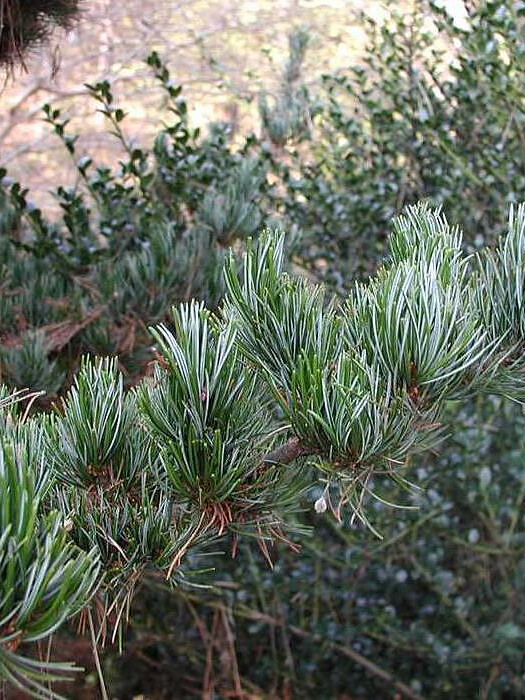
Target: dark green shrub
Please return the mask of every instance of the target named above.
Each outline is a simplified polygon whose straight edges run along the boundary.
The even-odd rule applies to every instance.
[[[427,198],[435,205],[442,205],[448,216],[461,224],[470,248],[494,240],[505,224],[499,213],[522,192],[525,185],[525,161],[523,157],[525,114],[524,70],[525,40],[521,11],[515,2],[480,2],[472,5],[465,28],[459,27],[436,3],[426,1],[414,4],[412,12],[393,8],[381,24],[363,16],[369,39],[362,63],[346,71],[324,77],[324,91],[308,158],[303,158],[303,148],[295,149],[296,168],[284,173],[289,196],[284,205],[289,217],[306,235],[305,249],[314,271],[325,277],[342,293],[350,288],[355,277],[370,272],[384,247],[391,217],[412,202]]]
[[[187,105],[180,97],[181,88],[173,86],[167,69],[154,52],[147,61],[164,89],[172,122],[161,130],[150,151],[130,145],[123,129],[126,114],[116,104],[108,82],[87,86],[124,150],[125,157],[117,169],[95,166],[90,156],[78,157],[76,137],[67,134],[68,119],[63,119],[60,110],[44,106],[46,118],[76,163],[80,184],[69,189],[59,184],[54,192],[63,214],[58,220],[50,221],[28,200],[28,192],[1,172],[0,262],[3,271],[0,334],[12,349],[3,353],[3,377],[8,383],[55,392],[61,384],[40,374],[44,363],[53,366],[58,356],[64,371],[73,366],[81,353],[118,354],[134,378],[153,357],[146,325],[166,319],[173,304],[198,296],[214,307],[222,295],[221,270],[226,248],[256,234],[270,217],[265,208],[269,186],[267,182],[265,159],[255,152],[252,138],[239,150],[233,148],[225,125],[215,124],[206,140],[187,124]],[[16,357],[17,349],[38,330],[39,343],[32,367],[23,368],[23,357]]]

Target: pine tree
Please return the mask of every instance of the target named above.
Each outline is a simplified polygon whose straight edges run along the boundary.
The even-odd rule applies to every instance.
[[[24,56],[28,51],[45,43],[54,27],[70,28],[78,16],[80,9],[79,0],[0,0],[0,65],[11,69],[17,64],[24,64]]]
[[[329,301],[323,288],[284,272],[284,235],[269,232],[247,247],[241,271],[233,255],[225,269],[226,299],[215,314],[194,300],[173,310],[173,324],[152,328],[158,358],[152,374],[127,393],[115,359],[86,360],[62,404],[50,414],[33,414],[3,398],[0,443],[0,478],[2,482],[0,558],[2,614],[0,630],[0,674],[36,696],[46,693],[43,684],[71,668],[43,663],[30,656],[31,644],[52,634],[65,619],[81,612],[89,622],[95,643],[119,634],[124,627],[136,584],[146,575],[163,575],[173,586],[197,576],[200,554],[219,542],[234,554],[240,537],[254,536],[271,562],[270,545],[279,541],[290,544],[304,532],[298,512],[308,500],[308,486],[319,480],[325,489],[314,505],[317,512],[330,508],[338,518],[345,509],[370,527],[367,500],[380,496],[376,486],[385,478],[406,489],[408,456],[437,445],[444,439],[443,411],[447,403],[487,392],[524,400],[523,353],[525,338],[525,204],[511,210],[508,231],[495,248],[468,258],[462,251],[460,230],[450,226],[441,212],[419,204],[395,221],[389,257],[373,279],[357,285],[344,303]]]

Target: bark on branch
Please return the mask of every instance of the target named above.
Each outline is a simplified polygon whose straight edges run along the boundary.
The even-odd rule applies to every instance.
[[[286,443],[277,447],[273,450],[266,454],[263,460],[263,464],[268,466],[274,464],[289,464],[299,457],[302,456],[315,453],[312,449],[307,447],[300,442],[299,438],[293,437]]]

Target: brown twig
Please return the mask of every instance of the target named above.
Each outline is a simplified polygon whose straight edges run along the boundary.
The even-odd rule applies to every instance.
[[[336,652],[350,659],[379,679],[389,684],[405,697],[411,700],[424,700],[423,697],[388,671],[348,646],[334,642],[320,635],[313,633],[294,625],[287,625],[284,619],[278,619],[267,614],[242,606],[233,608],[233,614],[244,618],[259,621],[276,628],[284,627],[295,637],[311,640],[317,644],[325,644]],[[205,601],[206,606],[221,610],[224,606],[221,602]],[[182,594],[183,599],[194,600],[202,604],[203,601],[193,594]]]

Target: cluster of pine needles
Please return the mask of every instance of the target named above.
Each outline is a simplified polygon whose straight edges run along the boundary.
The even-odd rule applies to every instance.
[[[25,67],[25,58],[29,50],[42,46],[48,40],[53,30],[57,27],[69,30],[73,27],[80,13],[80,5],[79,0],[0,0],[0,67],[5,67],[9,75],[17,65]]]

